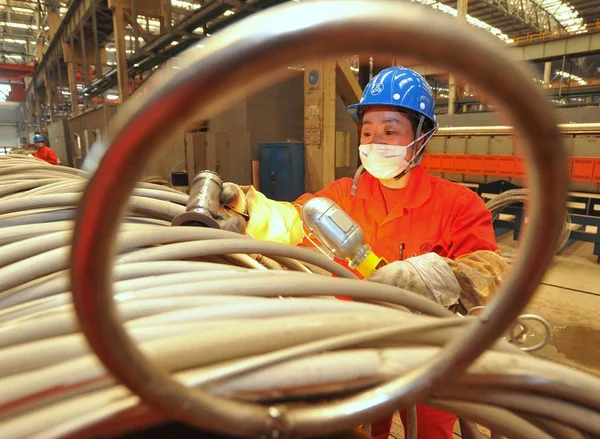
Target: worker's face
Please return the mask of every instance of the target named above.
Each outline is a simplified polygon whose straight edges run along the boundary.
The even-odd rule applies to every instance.
[[[367,109],[363,116],[360,140],[360,144],[370,144],[372,143],[383,144],[405,146],[415,140],[415,135],[411,121],[409,117],[395,109],[384,106],[374,106]],[[414,145],[408,149],[406,159],[411,160],[414,150]]]
[[[34,144],[36,149],[38,149],[42,147],[43,146],[43,142],[37,142]]]

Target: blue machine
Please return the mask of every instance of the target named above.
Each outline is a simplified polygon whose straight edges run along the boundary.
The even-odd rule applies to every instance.
[[[288,142],[258,143],[259,175],[260,191],[269,198],[278,201],[287,201],[292,202],[305,192],[304,142]]]

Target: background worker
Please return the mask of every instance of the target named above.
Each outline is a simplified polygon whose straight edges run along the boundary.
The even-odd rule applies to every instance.
[[[44,139],[42,135],[36,134],[34,137],[34,144],[36,151],[34,154],[34,157],[45,161],[53,165],[57,165],[58,161],[57,155],[49,146],[44,143]]]
[[[382,71],[369,82],[359,103],[350,106],[358,123],[360,143],[359,154],[365,173],[358,170],[354,179],[344,178],[336,181],[317,193],[303,195],[293,204],[302,204],[316,196],[329,198],[354,219],[363,230],[366,242],[378,256],[382,256],[392,263],[379,269],[368,280],[395,286],[423,295],[448,308],[467,310],[474,306],[485,304],[495,292],[507,267],[499,253],[494,234],[491,214],[477,194],[462,186],[430,175],[419,165],[425,146],[438,127],[434,114],[434,97],[426,81],[411,69],[392,67]],[[298,213],[292,204],[269,200],[252,187],[241,187],[229,182],[224,190],[222,202],[250,216],[246,233],[256,238],[298,244],[303,240],[302,227]],[[418,438],[423,439],[452,439],[456,416],[418,404]],[[372,425],[372,436],[379,439],[390,436],[392,416]]]

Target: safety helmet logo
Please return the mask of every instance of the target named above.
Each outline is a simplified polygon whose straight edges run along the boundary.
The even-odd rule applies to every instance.
[[[371,89],[371,95],[375,96],[378,95],[383,92],[384,88],[384,84],[380,82],[375,84],[374,84],[372,88]]]

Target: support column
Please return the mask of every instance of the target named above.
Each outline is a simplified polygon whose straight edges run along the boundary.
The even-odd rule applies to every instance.
[[[359,56],[359,84],[362,90],[366,87],[368,83],[371,78],[371,70],[370,57],[364,56]]]
[[[132,25],[133,30],[134,46],[133,44],[134,49],[134,53],[138,54],[139,48],[139,41],[138,37],[139,35],[138,30],[138,26],[134,25],[133,27]],[[137,19],[138,15],[137,10],[137,1],[135,0],[131,0],[131,4],[132,20],[134,24],[137,24]]]
[[[171,35],[172,29],[172,9],[171,0],[165,0],[165,22],[166,32]]]
[[[470,89],[469,84],[465,84],[464,86],[462,95],[466,98],[466,97],[470,96]],[[468,108],[468,106],[469,105],[465,104],[462,106],[463,112],[467,112]]]
[[[53,82],[49,76],[47,71],[44,76],[44,80],[46,92],[46,105],[48,109],[49,107],[50,112],[50,116],[51,124],[55,122],[54,99],[53,86]]]
[[[448,114],[455,114],[456,101],[457,95],[457,87],[455,75],[451,72],[449,75],[449,82],[448,105]],[[458,0],[457,5],[457,18],[458,22],[462,24],[466,22],[466,18],[468,6],[468,0]]]
[[[77,91],[77,85],[75,67],[74,60],[74,56],[71,44],[64,43],[63,46],[64,59],[67,65],[67,76],[69,87],[71,106],[71,112],[74,117],[79,114]]]
[[[114,36],[116,52],[116,58],[118,82],[120,101],[123,104],[129,96],[128,72],[126,46],[126,39],[125,41],[126,32],[124,10],[123,5],[117,0],[109,0],[109,6],[113,12],[113,18]]]
[[[335,178],[335,123],[336,101],[336,60],[329,60],[310,64],[305,67],[304,90],[304,102],[305,106],[304,117],[305,169],[305,191],[313,193],[332,183]]]
[[[37,92],[38,91],[34,91],[35,105],[38,123],[38,129],[40,133],[42,132],[43,128],[43,113],[41,105],[39,96]]]
[[[544,69],[543,84],[544,88],[548,88],[550,84],[552,69],[551,71],[552,66],[552,62],[545,62],[544,65]]]
[[[449,83],[448,104],[448,114],[451,115],[455,114],[456,100],[456,95],[457,95],[455,75],[451,73],[449,75],[449,80],[448,85]]]
[[[563,81],[564,77],[565,67],[566,61],[566,57],[567,56],[563,55],[562,60],[562,66],[561,71],[559,88],[559,92],[558,96],[562,98]]]
[[[83,72],[84,82],[87,88],[90,86],[89,65],[88,61],[88,57],[86,49],[86,38],[83,23],[80,26],[80,42],[81,56]]]
[[[384,57],[378,56],[380,57],[373,57],[373,76],[375,76],[383,70],[393,65],[394,65],[394,58],[392,57]]]
[[[338,59],[336,65],[336,89],[337,95],[339,95],[345,106],[356,103],[360,101],[362,94],[362,90],[359,84],[350,68],[350,66],[345,59]]]
[[[95,77],[95,79],[101,78],[103,75],[103,69],[100,50],[99,45],[99,40],[97,26],[97,6],[98,5],[94,4],[92,15],[92,32],[94,48]]]

